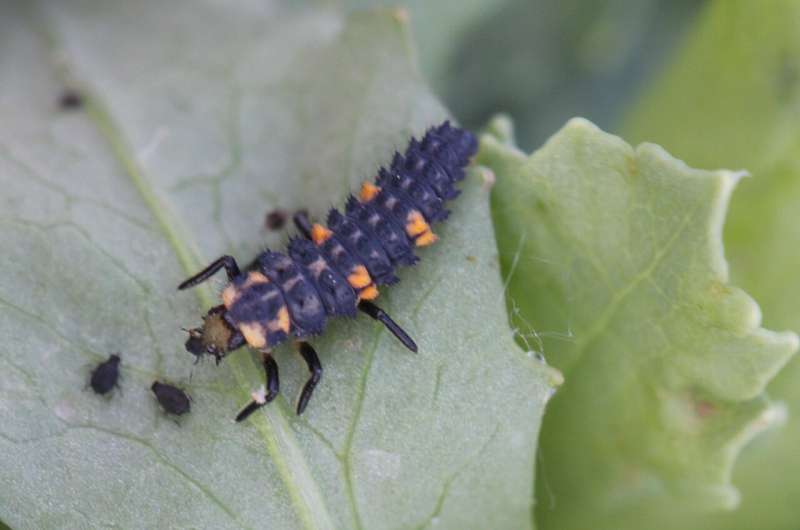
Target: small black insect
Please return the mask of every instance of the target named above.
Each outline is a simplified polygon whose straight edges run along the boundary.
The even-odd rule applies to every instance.
[[[111,354],[107,360],[100,363],[92,371],[89,384],[96,394],[104,395],[111,391],[113,388],[118,387],[118,381],[120,377],[119,367],[121,360],[119,354]]]
[[[265,218],[265,225],[269,230],[276,231],[282,229],[287,221],[288,215],[285,211],[280,209],[276,209],[268,212]]]
[[[378,286],[395,284],[399,279],[394,273],[397,266],[410,266],[419,261],[413,249],[430,245],[438,239],[430,225],[446,219],[449,213],[443,205],[460,194],[454,185],[465,177],[465,168],[477,150],[477,139],[469,132],[445,122],[428,130],[421,140],[412,139],[403,155],[396,152],[388,168],[380,168],[375,182],[364,182],[358,197],[349,196],[344,213],[332,208],[327,217],[327,226],[311,222],[305,212],[296,213],[292,219],[303,237],[291,238],[285,253],[266,250],[242,271],[233,257],[224,255],[178,286],[183,290],[197,285],[224,268],[229,282],[222,292],[222,304],[211,308],[203,318],[203,326],[189,330],[186,349],[196,356],[211,355],[219,362],[227,353],[246,344],[262,353],[267,377],[266,391],[253,394],[253,401],[237,415],[237,422],[272,400],[278,391],[278,368],[271,356],[274,347],[292,337],[303,339],[323,332],[328,318],[337,316],[354,317],[360,311],[380,322],[411,351],[417,352],[417,344],[386,312],[371,301],[378,297]],[[322,374],[322,367],[314,347],[301,339],[297,348],[311,374],[298,400],[296,412],[302,414]]]
[[[179,416],[190,412],[191,404],[191,398],[182,390],[172,385],[156,381],[152,384],[151,388],[161,406],[167,413]]]
[[[84,98],[82,94],[76,90],[72,89],[64,89],[60,95],[58,101],[58,106],[63,110],[76,110],[82,108],[84,103]]]

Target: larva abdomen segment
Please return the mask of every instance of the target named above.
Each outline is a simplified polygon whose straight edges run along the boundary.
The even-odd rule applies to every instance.
[[[381,190],[388,189],[396,190],[399,196],[413,208],[419,210],[429,222],[437,222],[446,219],[448,212],[443,208],[444,202],[427,184],[423,178],[415,178],[409,174],[390,170],[382,170],[379,174],[377,183]]]
[[[316,223],[312,230],[312,240],[320,249],[326,261],[346,278],[348,284],[352,287],[356,294],[357,300],[364,298],[371,299],[377,295],[366,267],[361,261],[348,250],[337,235],[331,230]]]
[[[281,290],[262,273],[255,270],[250,270],[233,279],[223,292],[222,298],[226,309],[225,318],[228,323],[239,330],[248,344],[255,348],[262,348],[285,341],[289,335],[291,324],[287,306]]]
[[[409,241],[402,224],[398,224],[394,220],[378,211],[371,201],[362,202],[351,196],[348,200],[346,206],[347,215],[359,222],[361,226],[370,231],[383,247],[387,255],[393,264],[407,266],[415,264],[418,260]]]
[[[327,313],[316,287],[308,278],[300,266],[290,257],[282,253],[267,250],[258,257],[255,264],[259,270],[279,288],[288,309],[291,323],[291,333],[296,336],[303,336],[321,333],[325,326]]]
[[[362,227],[357,220],[341,213],[334,209],[329,212],[327,221],[329,227],[351,254],[365,266],[371,277],[378,285],[386,285],[395,283],[399,280],[394,273],[394,267],[380,242],[366,227]]]
[[[305,239],[295,238],[289,242],[289,255],[306,271],[309,278],[313,282],[318,294],[322,301],[327,314],[331,316],[355,316],[357,299],[354,291],[345,278],[338,270],[330,265],[316,245],[311,241]]]
[[[435,160],[431,160],[420,152],[408,152],[405,157],[397,153],[391,165],[392,170],[399,173],[409,174],[417,178],[424,179],[428,184],[441,199],[445,201],[451,200],[457,197],[460,192],[454,186],[454,181],[460,180],[451,176],[456,170],[446,170]]]

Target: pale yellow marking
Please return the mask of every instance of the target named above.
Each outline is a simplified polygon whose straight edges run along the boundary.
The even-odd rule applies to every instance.
[[[282,331],[288,334],[290,329],[290,320],[288,310],[285,305],[278,310],[277,317],[269,322],[268,325],[270,331]]]
[[[357,265],[347,277],[348,283],[355,289],[360,289],[366,287],[372,283],[371,278],[365,266],[363,265]]]
[[[313,274],[316,279],[319,275],[326,269],[326,264],[325,260],[321,257],[319,257],[307,267]]]
[[[230,308],[239,296],[239,292],[234,285],[229,285],[222,291],[222,298],[224,306],[228,309]]]
[[[373,284],[368,286],[359,292],[358,297],[359,301],[362,300],[372,300],[378,297],[379,293],[378,289]]]
[[[416,210],[413,210],[407,214],[406,232],[411,237],[416,237],[430,230],[430,227],[420,212]]]
[[[302,277],[298,275],[291,278],[287,280],[281,285],[281,289],[285,292],[287,292],[291,290],[296,284],[302,280]]]
[[[368,181],[364,181],[362,185],[359,198],[362,203],[367,202],[371,200],[380,192],[381,188]]]
[[[251,397],[255,403],[262,405],[266,403],[266,388],[262,385],[259,389],[251,393]]]
[[[311,233],[312,239],[316,245],[320,245],[329,239],[332,235],[332,231],[322,225],[315,223],[312,227]]]
[[[267,343],[265,331],[262,325],[257,322],[251,322],[249,323],[243,323],[239,324],[239,329],[249,345],[254,348],[264,348]]]
[[[256,271],[252,271],[248,273],[247,279],[241,288],[245,289],[253,285],[263,283],[269,283],[269,279],[261,273]]]
[[[422,247],[430,245],[436,242],[439,238],[430,230],[418,236],[415,240],[415,245],[418,247]]]
[[[253,285],[261,283],[269,283],[269,279],[261,273],[256,271],[251,271],[241,288],[238,288],[232,284],[228,285],[222,292],[222,300],[224,305],[228,310],[234,304],[239,297],[242,291]]]

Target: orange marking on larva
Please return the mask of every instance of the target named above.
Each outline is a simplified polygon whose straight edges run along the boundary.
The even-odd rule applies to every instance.
[[[277,321],[277,328],[283,331],[288,334],[290,329],[290,319],[288,310],[286,306],[282,306],[278,312]]]
[[[379,293],[378,289],[377,289],[373,283],[359,292],[358,297],[359,301],[362,300],[372,300],[378,297]]]
[[[222,300],[224,305],[227,309],[231,309],[230,308],[239,296],[239,292],[234,285],[229,285],[222,291]]]
[[[371,278],[365,266],[363,265],[357,265],[347,277],[348,283],[355,289],[360,289],[369,286],[372,282]]]
[[[359,198],[361,202],[368,202],[371,200],[380,192],[381,188],[368,181],[364,181],[362,185],[360,192]]]
[[[416,210],[413,210],[407,214],[406,232],[411,237],[416,237],[430,230],[430,227],[420,212]]]
[[[316,245],[321,245],[330,238],[333,233],[329,229],[322,225],[316,223],[312,225],[311,233],[312,239]]]
[[[259,349],[265,347],[267,343],[265,330],[261,324],[257,322],[251,322],[247,323],[243,323],[239,324],[239,329],[247,342],[251,347]]]
[[[434,243],[438,240],[438,236],[429,230],[418,236],[415,240],[415,246],[422,247],[430,245]]]

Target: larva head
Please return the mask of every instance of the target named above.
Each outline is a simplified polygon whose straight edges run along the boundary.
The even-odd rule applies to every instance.
[[[199,359],[204,355],[210,355],[214,357],[217,363],[229,352],[239,348],[245,343],[244,338],[241,333],[230,325],[224,318],[225,310],[224,306],[218,306],[209,310],[207,315],[203,317],[203,323],[201,327],[188,330],[189,336],[185,344],[186,350],[194,355]]]

